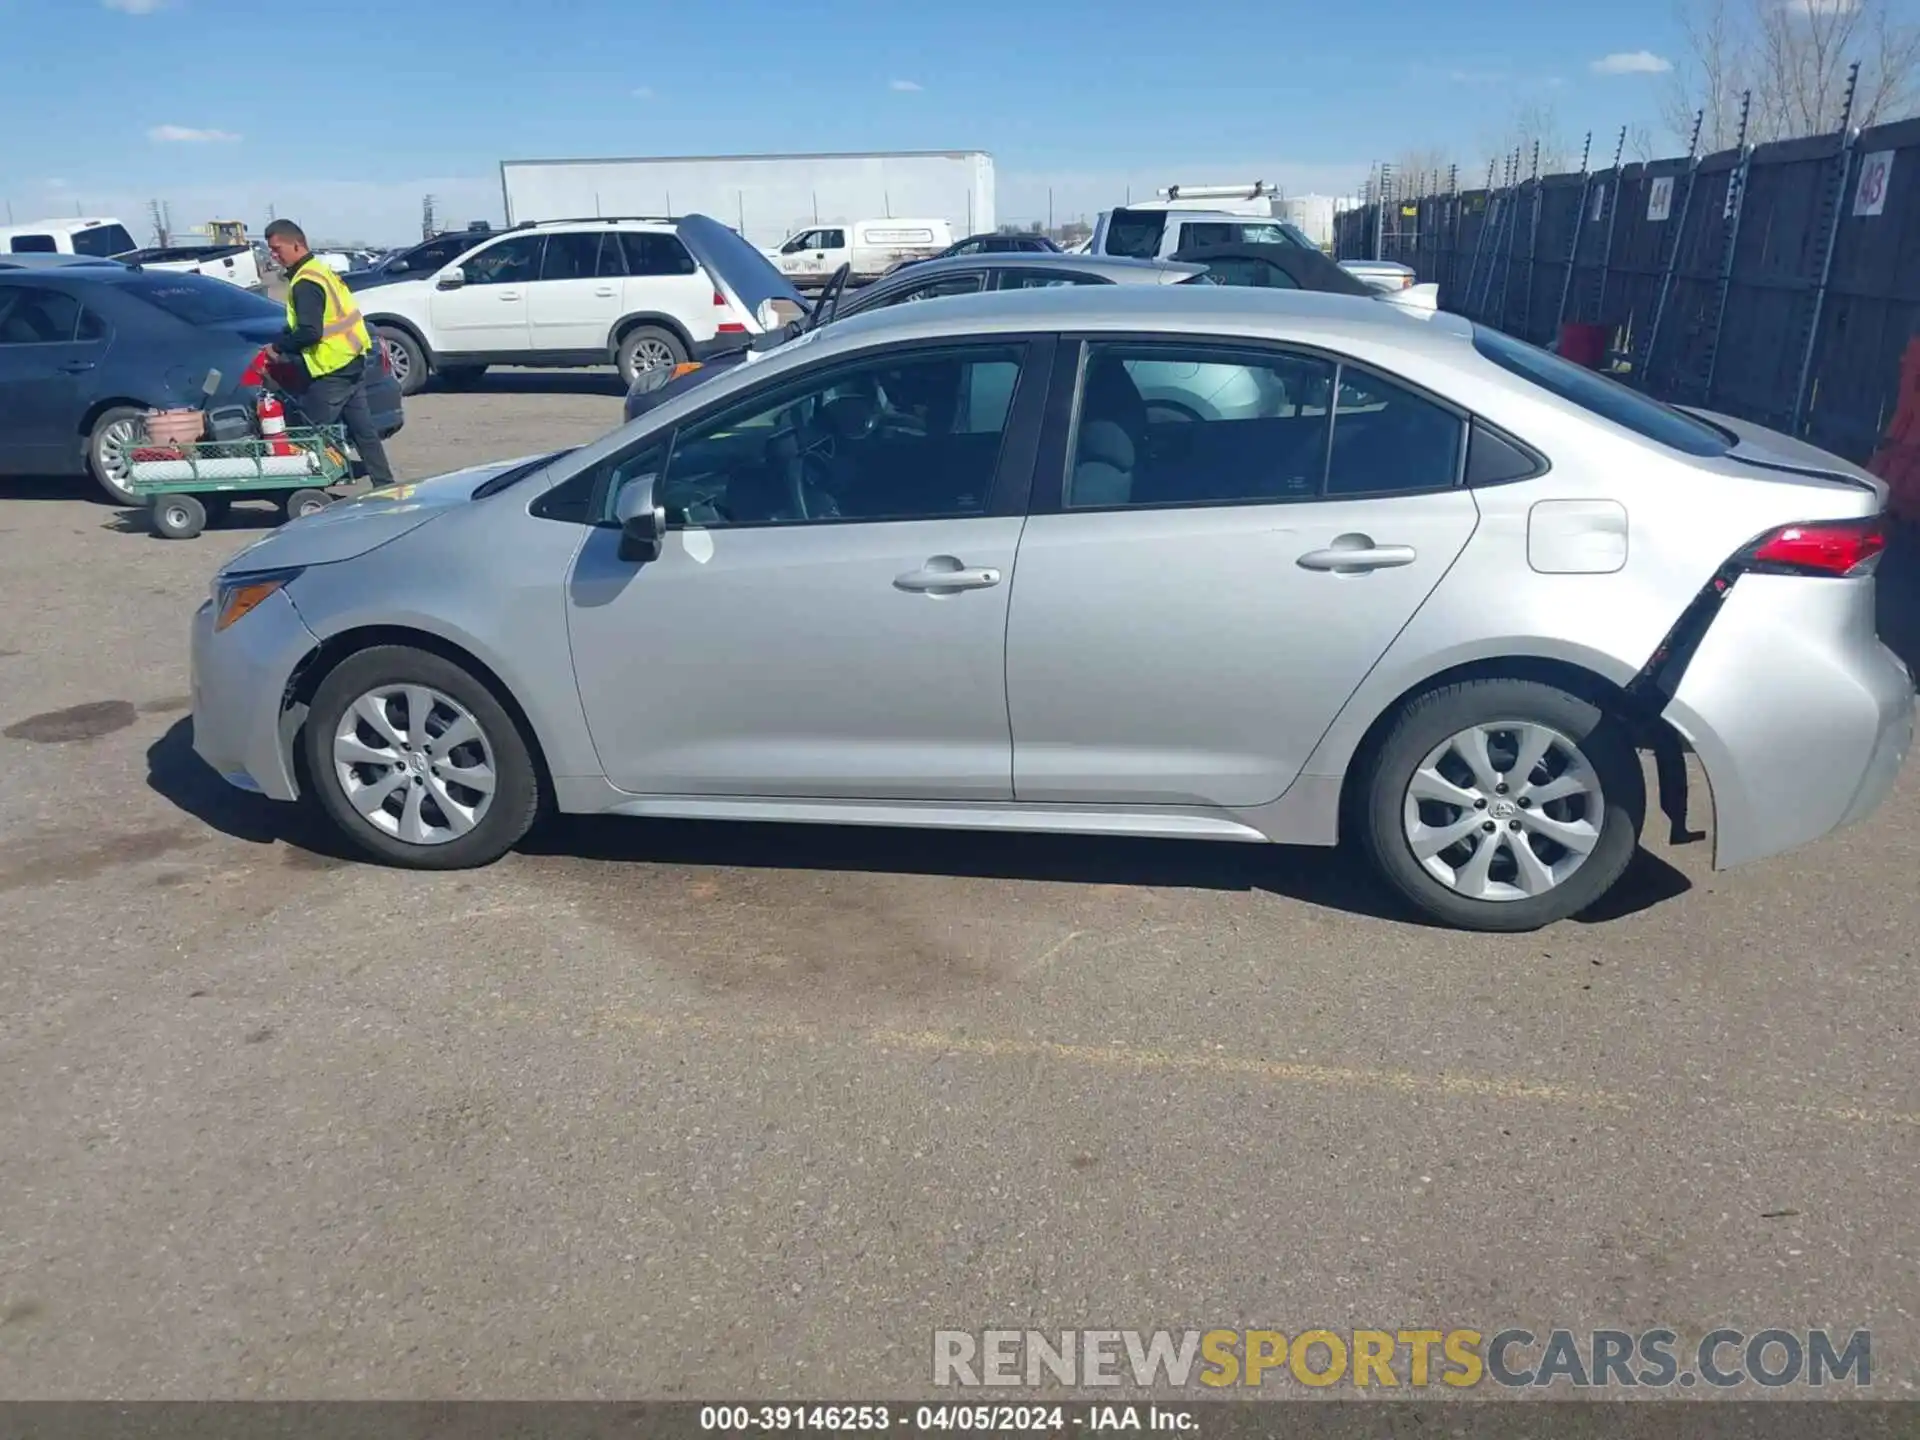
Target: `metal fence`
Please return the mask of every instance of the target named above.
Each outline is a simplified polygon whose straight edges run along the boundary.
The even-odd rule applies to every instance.
[[[1727,412],[1807,437],[1824,448],[1864,462],[1888,426],[1899,391],[1901,358],[1920,315],[1920,118],[1866,129],[1576,174],[1550,175],[1454,193],[1383,197],[1337,217],[1335,254],[1401,261],[1440,287],[1440,305],[1543,346],[1559,342],[1567,325],[1599,326],[1607,333],[1607,368],[1659,398]]]

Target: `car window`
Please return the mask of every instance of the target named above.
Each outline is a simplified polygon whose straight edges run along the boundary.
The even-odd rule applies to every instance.
[[[784,384],[678,434],[655,492],[673,525],[702,528],[776,524],[924,519],[982,515],[988,506],[1010,403],[1020,374],[1020,348],[1005,346],[888,355]],[[618,483],[607,486],[610,507],[616,503]]]
[[[797,235],[788,240],[781,248],[781,254],[791,254],[815,248],[817,249],[818,231],[808,231]]]
[[[986,242],[975,240],[969,240],[956,245],[947,252],[951,256],[965,256],[981,253]]]
[[[17,235],[12,238],[9,249],[13,253],[57,253],[57,244],[53,235]]]
[[[948,296],[980,292],[984,287],[985,275],[978,271],[969,271],[947,275],[918,286],[910,287],[902,293],[882,303],[887,306]]]
[[[1050,267],[1046,269],[1033,268],[1009,270],[1001,273],[999,289],[1006,290],[1030,288],[1050,288],[1058,286],[1086,285],[1110,283],[1099,277],[1078,272],[1059,270]]]
[[[1675,409],[1659,403],[1615,380],[1495,330],[1475,325],[1472,343],[1481,355],[1502,368],[1529,381],[1565,401],[1663,445],[1697,457],[1725,455],[1734,443],[1722,432]]]
[[[0,291],[0,345],[68,344],[74,340],[79,323],[81,307],[74,298],[63,292],[27,287],[10,287]]]
[[[818,248],[827,249],[843,248],[846,244],[845,230],[840,229],[830,229],[819,232],[820,238]]]
[[[1089,346],[1078,403],[1063,503],[1069,508],[1272,502],[1313,498],[1319,493],[1325,470],[1336,365],[1316,357],[1261,354],[1208,345],[1132,345],[1115,343]]]
[[[598,261],[601,234],[587,232],[548,234],[540,275],[542,281],[590,279],[594,277]]]
[[[696,274],[697,266],[682,242],[674,235],[654,232],[622,231],[621,242],[629,275],[645,277],[682,276]]]
[[[110,224],[76,231],[71,238],[75,254],[98,258],[106,258],[127,253],[138,248],[132,236],[121,224]]]
[[[1217,284],[1238,287],[1298,289],[1297,284],[1285,271],[1265,261],[1250,257],[1231,257],[1205,261],[1208,276]]]
[[[76,339],[81,342],[104,340],[107,336],[107,329],[103,322],[91,310],[81,309],[76,335]]]
[[[469,285],[484,285],[523,283],[533,280],[540,272],[541,255],[547,236],[525,235],[508,238],[476,251],[462,260],[462,270]]]
[[[424,274],[437,271],[453,263],[472,246],[470,241],[455,239],[438,241],[421,246],[412,254],[403,256],[410,273]]]
[[[115,293],[132,297],[157,308],[193,326],[227,325],[239,321],[262,321],[285,316],[284,306],[225,281],[199,275],[152,272],[130,276],[117,282]]]
[[[1104,246],[1106,253],[1116,256],[1138,258],[1152,258],[1157,255],[1166,224],[1166,212],[1117,210],[1111,213]]]
[[[1342,366],[1326,492],[1332,497],[1451,489],[1459,482],[1466,427],[1461,416],[1384,377]]]
[[[626,276],[628,272],[621,236],[617,233],[610,232],[600,235],[594,274],[599,278],[620,278]]]

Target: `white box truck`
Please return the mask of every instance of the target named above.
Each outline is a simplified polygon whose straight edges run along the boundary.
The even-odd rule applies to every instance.
[[[903,217],[945,220],[955,238],[996,229],[993,157],[981,151],[942,151],[503,161],[501,172],[506,223],[608,217],[663,217],[702,213],[722,221],[762,250],[774,250],[810,229]]]

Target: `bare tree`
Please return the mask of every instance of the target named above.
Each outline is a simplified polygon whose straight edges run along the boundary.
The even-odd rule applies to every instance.
[[[1518,152],[1518,179],[1531,176],[1535,144],[1539,145],[1539,168],[1541,174],[1565,173],[1578,163],[1578,153],[1567,141],[1556,111],[1551,102],[1529,101],[1518,106],[1500,132],[1489,139],[1481,166],[1491,159],[1496,167],[1495,184],[1501,183],[1507,166]],[[1482,173],[1475,183],[1485,178]]]
[[[1661,108],[1668,129],[1683,140],[1690,131],[1694,112],[1705,111],[1701,143],[1708,152],[1736,144],[1742,93],[1753,92],[1747,139],[1753,143],[1835,131],[1841,122],[1847,73],[1856,62],[1861,68],[1853,121],[1861,127],[1910,115],[1920,97],[1920,26],[1895,18],[1892,0],[1681,0],[1680,16],[1687,52],[1671,74]]]
[[[1439,193],[1446,190],[1449,168],[1454,161],[1448,151],[1438,146],[1403,150],[1391,163],[1395,193],[1403,197],[1409,197]]]

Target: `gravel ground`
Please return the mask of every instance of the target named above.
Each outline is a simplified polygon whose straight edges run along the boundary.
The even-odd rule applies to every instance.
[[[0,482],[0,896],[7,938],[0,987],[0,1394],[9,1397],[904,1396],[928,1391],[935,1328],[1457,1327],[1872,1328],[1874,1394],[1899,1398],[1919,1382],[1920,1078],[1913,1067],[1920,765],[1873,821],[1788,857],[1715,876],[1703,845],[1650,844],[1608,915],[1525,937],[1472,937],[1409,925],[1339,856],[1206,846],[622,822],[565,825],[487,872],[431,877],[353,865],[300,820],[226,789],[191,756],[185,626],[213,571],[265,512],[190,542],[158,542],[65,482]],[[612,377],[498,372],[479,393],[416,396],[393,453],[404,477],[594,437],[618,417]],[[1886,633],[1915,653],[1915,565],[1888,573]]]

